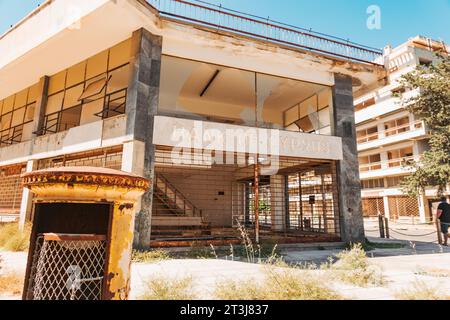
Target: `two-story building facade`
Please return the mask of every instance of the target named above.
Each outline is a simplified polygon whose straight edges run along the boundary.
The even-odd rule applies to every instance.
[[[450,47],[441,42],[418,36],[395,48],[386,47],[384,57],[385,65],[388,72],[388,84],[360,97],[355,100],[355,112],[360,169],[362,184],[363,211],[366,217],[374,217],[381,214],[393,220],[403,219],[409,222],[428,222],[432,220],[432,215],[439,201],[435,190],[430,188],[418,198],[406,196],[401,189],[401,180],[410,173],[408,167],[404,165],[411,160],[419,160],[422,153],[428,149],[428,133],[424,122],[416,117],[407,110],[409,99],[419,94],[419,90],[412,90],[401,92],[400,84],[401,76],[413,71],[419,66],[435,63],[438,59],[435,53],[450,53]]]
[[[0,159],[0,213],[18,213],[22,224],[29,220],[33,212],[32,195],[20,185],[20,175],[25,172],[58,166],[95,166],[112,168],[139,174],[152,180],[152,188],[142,197],[136,221],[135,243],[141,247],[176,246],[199,242],[219,244],[237,241],[243,226],[260,239],[274,239],[278,242],[339,241],[359,241],[364,240],[353,99],[382,84],[387,73],[380,61],[381,51],[207,5],[201,5],[179,0],[148,1],[140,0],[49,0],[0,37],[0,108],[1,136]]]

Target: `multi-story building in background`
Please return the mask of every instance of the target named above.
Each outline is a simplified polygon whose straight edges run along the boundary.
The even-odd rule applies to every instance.
[[[384,61],[388,74],[387,85],[355,99],[357,135],[363,203],[363,212],[366,217],[373,217],[381,214],[394,220],[405,218],[415,222],[427,222],[432,220],[432,212],[438,201],[436,190],[430,189],[424,194],[417,198],[409,197],[403,193],[400,187],[401,180],[409,173],[405,163],[411,160],[418,160],[423,152],[428,148],[427,128],[422,120],[417,118],[406,109],[408,99],[420,93],[417,89],[401,93],[400,82],[401,76],[416,69],[419,65],[426,65],[437,62],[436,52],[445,53],[450,52],[450,47],[441,42],[418,36],[393,49],[389,46],[385,48]]]

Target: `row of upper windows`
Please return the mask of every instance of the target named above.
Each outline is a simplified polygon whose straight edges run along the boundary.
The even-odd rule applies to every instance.
[[[120,114],[125,113],[126,93],[130,77],[129,65],[131,50],[131,38],[121,43],[71,67],[51,76],[49,80],[43,127],[36,133],[41,134],[54,133],[66,130],[79,125],[88,123]],[[29,140],[33,133],[33,120],[36,101],[39,95],[39,83],[0,101],[0,147]]]

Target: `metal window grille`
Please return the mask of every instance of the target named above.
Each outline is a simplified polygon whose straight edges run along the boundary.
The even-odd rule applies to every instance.
[[[118,147],[114,147],[102,149],[95,150],[87,152],[78,153],[65,155],[63,156],[39,160],[38,165],[38,170],[57,167],[70,166],[80,166],[103,167],[119,170],[121,169],[122,161],[122,147],[120,146]]]
[[[30,283],[27,294],[28,299],[39,300],[100,300],[101,298],[104,274],[106,247],[106,237],[94,235],[67,235],[43,234],[38,236],[36,243],[31,270],[31,274]]]
[[[383,198],[364,198],[366,199],[362,199],[363,213],[364,217],[376,217],[381,214],[381,215],[385,216],[385,211]]]
[[[5,167],[0,168],[0,209],[1,213],[18,213],[20,209],[23,188],[22,188],[20,175],[25,172],[25,165],[20,164],[15,166]]]
[[[397,220],[403,217],[410,217],[414,218],[419,217],[419,205],[417,197],[399,196],[394,197],[389,197],[389,204],[390,216],[392,220]]]
[[[252,233],[256,226],[255,207],[254,167],[253,158],[248,155],[236,153],[231,155],[233,159],[229,160],[228,155],[212,154],[208,151],[190,150],[174,160],[174,152],[169,148],[157,147],[155,162],[155,174],[152,215],[152,245],[163,246],[176,241],[190,241],[236,239],[240,239],[239,225],[246,227],[248,232]],[[267,170],[269,165],[261,164],[258,188],[259,202],[259,226],[262,239],[278,238],[280,242],[335,241],[339,239],[339,218],[335,164],[331,161],[311,161],[287,157],[272,160],[271,167],[276,166],[277,170]]]

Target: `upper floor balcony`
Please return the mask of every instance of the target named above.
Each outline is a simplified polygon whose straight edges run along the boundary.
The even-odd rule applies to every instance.
[[[420,121],[409,122],[391,127],[387,129],[378,131],[377,126],[367,129],[358,131],[357,134],[358,152],[364,151],[409,140],[419,139],[426,136],[427,134],[424,121]],[[384,127],[388,127],[385,124]]]

